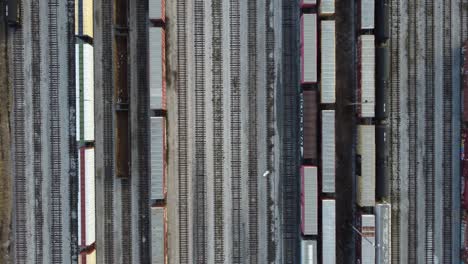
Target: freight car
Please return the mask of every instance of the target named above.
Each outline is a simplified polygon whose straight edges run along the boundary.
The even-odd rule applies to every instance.
[[[465,42],[462,49],[463,59],[462,76],[463,74],[463,122],[468,122],[468,41],[465,41]]]
[[[92,245],[96,241],[95,234],[95,153],[94,148],[81,148],[79,157],[79,176],[80,174],[79,185],[80,186],[78,195],[79,199],[79,240],[80,246],[85,247]]]
[[[380,124],[375,126],[376,152],[376,196],[377,200],[381,200],[388,197],[387,185],[388,185],[385,161],[386,149],[387,132],[385,124]]]
[[[321,114],[322,125],[321,128],[321,154],[322,176],[322,192],[327,193],[335,193],[335,110],[323,110]]]
[[[376,169],[375,164],[375,129],[374,125],[358,125],[358,136],[357,159],[356,165],[358,178],[358,189],[357,202],[359,206],[364,207],[370,207],[375,205],[375,173]]]
[[[322,202],[322,245],[321,243],[322,249],[322,263],[332,264],[336,263],[336,230],[335,223],[336,219],[335,204],[335,200],[331,199],[323,199]]]
[[[361,35],[359,41],[359,55],[360,59],[359,68],[360,71],[359,76],[359,90],[358,94],[359,106],[359,116],[363,118],[373,118],[375,115],[375,44],[375,40],[373,35]]]
[[[315,7],[317,3],[317,0],[301,0],[300,4],[301,6],[301,8],[308,8]]]
[[[318,96],[318,92],[315,90],[304,90],[303,93],[303,153],[304,163],[311,164],[316,164],[318,159]]]
[[[317,18],[316,14],[303,14],[301,17],[301,82],[304,84],[313,83],[317,82],[317,41],[318,36],[317,33]]]
[[[377,43],[385,43],[389,38],[389,15],[388,0],[375,0],[375,34]]]
[[[330,16],[335,14],[335,0],[321,0],[320,3],[319,10],[319,14],[322,16]]]
[[[336,98],[335,93],[335,89],[336,81],[335,79],[336,75],[335,71],[336,67],[335,52],[335,21],[327,21],[321,21],[321,38],[320,42],[321,74],[320,79],[321,99],[321,103],[328,104],[335,103]]]
[[[318,259],[317,248],[317,241],[315,240],[302,240],[301,243],[301,264],[317,264]]]
[[[164,94],[163,83],[164,85],[163,72],[163,48],[164,30],[161,28],[149,27],[149,71],[150,75],[149,78],[150,100],[150,109],[165,109]]]
[[[21,22],[21,11],[20,4],[21,6],[21,1],[15,0],[7,0],[6,7],[6,13],[7,23],[11,26],[19,26]]]
[[[162,26],[165,20],[165,0],[149,0],[148,3],[148,14],[150,21],[158,26]]]
[[[376,243],[377,247],[376,252],[376,263],[381,264],[391,264],[391,205],[388,203],[379,203],[375,205],[376,228]]]
[[[370,214],[363,214],[358,217],[358,228],[361,234],[357,238],[356,254],[357,258],[357,263],[364,264],[375,264],[375,252],[376,254],[375,247],[375,216]]]
[[[93,54],[93,47],[86,43],[75,44],[75,58],[77,67],[76,70],[76,92],[77,96],[76,101],[76,132],[77,130],[76,137],[77,141],[82,141],[82,143],[90,142],[94,141],[94,73]]]
[[[360,0],[359,10],[360,16],[360,29],[363,30],[372,30],[374,29],[375,19],[375,0]]]
[[[388,46],[384,45],[385,46],[380,46],[376,48],[376,79],[375,102],[375,116],[377,120],[383,120],[387,117],[386,100],[386,96],[385,94],[386,90],[386,86],[388,82],[389,76],[390,61],[389,60],[389,51]]]
[[[127,0],[116,0],[114,7],[114,14],[113,25],[115,30],[114,33],[114,44],[113,48],[114,54],[113,60],[114,68],[114,89],[115,129],[115,136],[114,146],[115,152],[116,176],[121,178],[130,177],[130,154],[129,111],[128,67],[128,4]]]
[[[164,207],[152,207],[151,210],[151,259],[151,263],[161,264],[165,263],[165,259],[166,243],[165,239],[166,235],[165,220],[166,216],[166,212]]]
[[[164,178],[165,174],[165,132],[165,121],[164,117],[150,117],[150,157],[151,165],[150,163],[151,187],[151,192],[150,197],[152,201],[156,202],[165,198],[165,182]]]
[[[318,225],[317,221],[318,213],[318,185],[317,187],[318,178],[317,167],[311,166],[302,166],[301,171],[301,221],[301,228],[303,235],[318,235]]]

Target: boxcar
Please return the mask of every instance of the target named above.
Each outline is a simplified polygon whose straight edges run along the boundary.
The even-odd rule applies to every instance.
[[[148,15],[150,20],[157,20],[164,21],[165,19],[165,0],[148,0]]]
[[[321,128],[321,148],[322,182],[322,192],[327,193],[331,193],[335,192],[335,110],[323,110],[321,114],[322,125]]]
[[[75,44],[75,49],[76,55],[75,59],[77,67],[76,70],[76,129],[76,137],[77,141],[83,140],[86,141],[94,141],[94,91],[93,48],[91,45],[84,43]]]
[[[316,6],[317,2],[317,0],[301,0],[301,2],[300,3],[302,8],[308,8]]]
[[[336,263],[336,236],[335,221],[336,217],[335,208],[335,200],[331,199],[323,199],[322,202],[322,262],[320,263],[324,263],[331,264]]]
[[[358,217],[358,226],[361,233],[358,237],[357,250],[357,258],[361,264],[372,264],[376,263],[375,260],[375,216],[370,214],[363,214]]]
[[[301,264],[317,264],[318,259],[317,254],[317,241],[315,240],[302,240],[301,243]]]
[[[386,198],[388,194],[387,191],[387,183],[388,185],[387,176],[385,163],[386,143],[387,137],[386,124],[380,124],[376,126],[376,157],[376,198],[381,199]]]
[[[358,125],[358,141],[357,156],[358,186],[358,192],[357,203],[362,207],[369,207],[375,205],[375,173],[376,169],[375,162],[375,125]]]
[[[374,0],[360,0],[360,28],[363,30],[367,30],[374,29],[374,24],[375,4]]]
[[[388,12],[389,12],[387,0],[375,0],[375,21],[375,33],[376,39],[378,43],[382,43],[386,42],[389,38],[389,17]]]
[[[371,118],[375,116],[375,44],[375,40],[373,35],[362,35],[359,42],[360,44],[359,55],[360,53],[360,63],[359,102],[359,110],[360,117]]]
[[[165,247],[166,249],[165,242],[165,209],[162,207],[152,207],[151,210],[151,263],[156,264],[165,264]]]
[[[463,55],[463,66],[462,70],[463,76],[463,119],[464,122],[468,122],[468,42],[467,40],[464,44],[462,51]]]
[[[317,171],[317,167],[313,166],[303,166],[301,169],[301,177],[302,181],[301,192],[301,228],[304,235],[318,235],[318,225],[317,221],[318,209],[318,192],[317,179],[318,175]]]
[[[306,160],[311,160],[314,162],[318,159],[317,155],[318,151],[318,139],[317,135],[318,133],[318,98],[317,91],[313,90],[305,90],[303,93],[303,139],[304,137],[303,146],[303,158]]]
[[[317,18],[316,14],[303,14],[301,18],[301,83],[317,83],[317,37],[318,39],[317,31]]]
[[[150,77],[149,75],[150,103],[150,109],[164,109],[163,94],[163,62],[162,58],[163,53],[162,48],[163,31],[161,28],[149,27],[149,69]]]
[[[164,133],[165,121],[163,117],[151,117],[150,120],[150,156],[151,166],[150,164],[151,186],[151,200],[160,200],[164,199],[164,137]]]
[[[375,205],[376,225],[376,244],[379,245],[376,250],[376,263],[383,264],[391,264],[391,205],[387,203],[379,203]]]
[[[320,3],[319,10],[319,14],[325,16],[334,15],[335,11],[335,0],[321,0]]]
[[[386,84],[388,83],[389,75],[389,50],[387,46],[376,47],[376,88],[375,95],[376,97],[375,116],[378,120],[382,120],[387,117],[386,100],[386,94],[385,96],[386,88]]]
[[[335,87],[336,81],[335,79],[336,75],[335,71],[336,67],[335,54],[335,21],[321,21],[321,40],[320,44],[321,52],[320,50],[321,58],[321,73],[320,77],[321,99],[321,103],[335,103]]]

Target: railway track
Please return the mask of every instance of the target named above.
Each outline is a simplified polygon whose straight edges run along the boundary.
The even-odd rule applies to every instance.
[[[177,52],[177,114],[178,118],[177,123],[178,161],[178,200],[179,204],[178,209],[179,246],[179,263],[189,263],[188,208],[188,170],[187,157],[188,146],[187,123],[188,119],[187,104],[187,69],[186,16],[186,0],[177,0],[176,12],[177,14],[177,43],[178,47]]]
[[[194,252],[194,263],[207,263],[207,242],[206,191],[206,129],[205,118],[206,114],[205,107],[205,33],[204,29],[205,25],[204,21],[205,17],[204,0],[194,0],[194,43],[195,63],[194,67],[195,79],[195,122],[194,126],[195,130],[195,179],[194,188],[195,198],[193,208],[194,212],[193,231],[194,236],[193,240]]]
[[[272,22],[270,10],[274,10],[272,1],[266,1],[265,6],[266,44],[266,67],[267,72],[266,85],[266,102],[265,110],[266,114],[267,132],[266,146],[267,152],[266,151],[267,168],[270,172],[274,171],[273,148],[274,144],[273,141],[273,137],[275,133],[274,126],[274,110],[275,77],[275,59],[274,55],[275,47],[275,37],[274,28]],[[272,187],[270,181],[267,181],[266,191],[267,195],[267,247],[268,251],[267,254],[269,263],[273,263],[276,258],[276,246],[273,241],[274,241],[273,232],[270,230],[274,230],[274,216],[273,211],[270,209],[274,203],[271,200]]]
[[[26,190],[26,180],[25,169],[26,165],[25,158],[25,125],[24,74],[23,70],[24,60],[24,52],[23,31],[21,27],[13,29],[12,50],[12,77],[14,86],[13,91],[13,130],[12,134],[14,142],[13,146],[14,152],[13,158],[14,170],[14,195],[15,203],[14,210],[15,216],[14,220],[15,230],[15,243],[14,247],[15,253],[15,258],[18,263],[26,263],[28,254],[33,254],[27,251],[27,243],[28,245],[27,235]],[[21,14],[24,14],[23,6],[21,3]]]
[[[443,159],[442,166],[444,177],[443,186],[443,228],[442,232],[443,238],[443,246],[442,251],[443,258],[442,263],[452,263],[452,183],[453,179],[452,158],[452,77],[452,63],[451,18],[452,20],[451,9],[452,0],[444,1],[443,10],[443,116],[445,124],[443,127]]]
[[[418,234],[417,229],[417,162],[417,150],[418,146],[417,139],[417,120],[418,116],[417,109],[417,86],[416,82],[417,78],[416,46],[418,41],[416,31],[416,25],[417,21],[416,12],[416,5],[415,1],[408,1],[408,42],[407,46],[408,54],[408,96],[407,100],[408,108],[408,116],[409,122],[408,126],[409,142],[409,151],[408,156],[409,160],[408,175],[408,198],[409,202],[408,217],[408,263],[417,263],[418,256],[416,247]]]
[[[231,86],[230,101],[231,107],[230,111],[231,123],[231,181],[232,207],[232,263],[237,264],[242,263],[243,255],[241,249],[242,246],[240,237],[241,231],[241,139],[241,123],[240,114],[241,112],[240,103],[241,98],[240,87],[240,5],[239,0],[230,0],[230,11],[229,15],[230,19],[230,72],[231,78],[230,82]]]
[[[41,126],[42,122],[41,117],[42,110],[41,109],[41,57],[40,34],[39,1],[32,1],[30,5],[31,11],[30,25],[31,31],[32,73],[32,97],[33,119],[33,124],[32,128],[34,132],[32,137],[33,143],[33,164],[34,186],[34,196],[37,201],[34,207],[34,222],[35,234],[34,238],[35,246],[35,257],[36,261],[42,262],[43,256],[43,229],[44,217],[42,211],[42,187],[43,179],[41,163],[42,165],[42,145],[41,141],[42,131]]]
[[[113,80],[112,69],[113,57],[112,50],[108,47],[112,47],[112,0],[102,0],[101,4],[102,16],[102,29],[101,33],[102,43],[102,64],[104,68],[110,70],[104,70],[102,74],[102,90],[103,128],[102,132],[103,138],[104,179],[104,216],[106,223],[104,226],[104,241],[103,250],[106,263],[115,263],[114,256],[114,211],[113,207],[114,199],[113,195],[114,189],[114,173],[113,132],[113,105],[111,98],[113,98]]]
[[[299,103],[297,89],[299,81],[295,73],[298,72],[297,65],[298,67],[297,59],[299,56],[297,46],[299,39],[297,32],[299,24],[298,20],[299,16],[296,1],[283,0],[282,4],[283,22],[282,20],[283,36],[282,58],[283,78],[283,92],[282,96],[283,104],[283,123],[281,127],[283,131],[283,136],[281,146],[283,165],[280,172],[282,184],[282,211],[283,243],[283,263],[297,263],[299,259],[299,238],[297,226],[299,225],[299,198],[297,194],[299,191],[299,184],[297,176],[299,172],[298,167],[298,160],[299,154],[297,150],[298,142],[298,115],[299,111],[298,107]]]
[[[214,235],[215,253],[214,258],[215,263],[224,263],[224,209],[223,166],[224,159],[223,138],[224,129],[223,116],[223,65],[222,42],[223,15],[222,8],[222,0],[212,0],[212,50],[213,64],[212,69],[213,77],[212,81],[213,91],[212,97],[213,107],[213,130],[214,176]]]
[[[390,45],[391,57],[391,84],[389,85],[390,91],[390,105],[389,105],[390,128],[391,146],[389,147],[392,160],[390,163],[391,167],[390,172],[392,184],[391,193],[392,215],[391,237],[392,249],[391,255],[393,263],[399,263],[400,259],[400,250],[399,246],[400,236],[400,219],[399,215],[400,193],[399,153],[400,149],[400,137],[399,128],[400,120],[399,116],[400,110],[400,92],[399,77],[401,72],[399,62],[400,10],[400,1],[390,1],[390,7],[391,13],[390,15],[391,23],[390,27],[391,31]]]
[[[425,219],[426,223],[425,230],[426,235],[425,248],[425,263],[434,263],[434,222],[435,190],[434,179],[435,181],[434,166],[434,133],[435,129],[434,120],[434,111],[426,110],[425,113],[425,146],[424,169],[426,177],[425,186]],[[430,0],[426,0],[425,3],[426,12],[425,25],[425,41],[426,45],[425,56],[425,76],[426,80],[425,97],[425,109],[434,109],[435,100],[434,97],[434,16],[434,2]]]
[[[248,9],[247,13],[248,23],[248,79],[248,97],[249,103],[248,122],[248,180],[249,206],[248,213],[249,217],[248,223],[249,245],[249,259],[250,263],[258,263],[258,198],[257,191],[258,183],[257,150],[257,104],[256,100],[257,94],[257,40],[256,42],[257,34],[257,1],[251,0],[247,2]]]
[[[51,173],[51,235],[50,240],[52,241],[51,250],[52,263],[63,263],[62,250],[62,220],[61,187],[62,183],[61,166],[61,158],[62,154],[60,148],[61,139],[59,94],[60,86],[60,76],[58,28],[58,20],[59,4],[57,0],[51,0],[48,5],[49,9],[49,61],[49,108],[50,121]],[[31,10],[35,12],[40,10]]]

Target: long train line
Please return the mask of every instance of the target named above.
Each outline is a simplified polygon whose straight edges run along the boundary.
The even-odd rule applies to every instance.
[[[299,24],[298,20],[299,16],[297,7],[295,1],[283,0],[282,5],[283,19],[282,23],[283,31],[282,63],[283,73],[283,99],[283,123],[281,127],[283,131],[283,136],[281,146],[283,165],[280,169],[282,190],[282,211],[283,243],[283,263],[297,263],[299,258],[298,250],[299,244],[299,238],[297,228],[299,224],[299,199],[297,195],[299,191],[299,184],[297,179],[298,171],[297,134],[299,106],[297,86],[299,82],[296,75],[291,73],[297,72],[297,59],[298,57],[296,46],[298,42],[297,28]],[[290,51],[296,51],[295,53]]]
[[[392,250],[391,255],[393,263],[399,263],[400,247],[400,219],[399,215],[400,201],[400,180],[399,165],[400,135],[399,130],[400,120],[399,116],[400,108],[400,89],[399,78],[401,70],[400,71],[399,58],[400,54],[399,50],[400,32],[400,1],[390,1],[390,17],[391,21],[390,25],[391,31],[390,47],[391,61],[391,82],[389,86],[390,90],[390,112],[390,138],[391,146],[389,146],[391,159],[390,166],[391,166],[390,175],[392,175],[391,182],[391,196],[392,212],[391,216],[392,220],[391,233],[391,246]]]
[[[140,263],[148,263],[151,259],[151,249],[148,236],[151,232],[150,223],[150,218],[145,216],[150,215],[150,211],[147,202],[149,199],[149,191],[148,184],[150,177],[149,173],[150,169],[148,162],[150,141],[149,136],[150,127],[148,122],[143,122],[138,124],[138,146],[139,152],[138,156],[139,180],[138,184],[139,188],[139,199],[138,206],[140,214],[139,221],[140,254]],[[148,113],[149,98],[147,96],[148,78],[146,68],[146,64],[147,60],[146,56],[138,55],[136,59],[137,63],[138,97],[138,110],[137,115],[145,120],[149,120]],[[137,41],[136,45],[138,51],[143,52],[142,54],[148,54],[147,45],[148,41],[147,24],[148,1],[136,1]]]
[[[223,65],[222,42],[223,15],[222,10],[222,0],[212,0],[212,48],[213,66],[212,70],[213,74],[212,84],[213,94],[212,92],[213,112],[213,139],[214,183],[214,237],[215,251],[214,259],[215,263],[224,263],[224,213],[223,166],[224,159],[223,148],[223,135],[224,131],[223,114]]]
[[[249,245],[249,259],[250,263],[258,263],[258,196],[257,181],[258,177],[257,148],[257,104],[256,100],[257,94],[257,40],[256,42],[257,34],[257,5],[256,1],[248,1],[248,9],[247,13],[248,23],[248,44],[248,99],[249,103],[248,122],[248,187],[249,207],[248,212],[249,218],[248,223]]]
[[[407,44],[408,54],[408,96],[407,100],[408,108],[408,115],[409,123],[408,128],[409,138],[409,151],[408,155],[409,159],[408,178],[408,198],[409,202],[408,217],[408,259],[409,263],[417,263],[417,250],[416,246],[418,233],[417,230],[417,183],[417,150],[418,146],[417,123],[418,114],[417,111],[417,76],[416,47],[418,39],[416,32],[416,5],[415,1],[408,1],[408,40]]]
[[[104,227],[104,247],[103,249],[106,263],[114,263],[114,222],[113,224],[114,212],[113,206],[114,200],[113,194],[114,190],[114,176],[113,134],[113,119],[112,104],[109,98],[113,98],[113,84],[112,71],[104,70],[102,74],[102,92],[103,124],[103,148],[104,170],[104,217],[106,220]],[[113,51],[107,47],[112,47],[112,0],[101,0],[102,24],[101,36],[102,40],[102,65],[106,68],[112,66]]]
[[[178,118],[177,123],[178,161],[178,201],[179,203],[178,210],[179,247],[179,263],[189,263],[188,208],[188,166],[187,162],[188,140],[188,129],[187,125],[188,120],[187,103],[187,50],[186,36],[187,32],[186,27],[186,0],[177,0],[176,12],[177,14],[177,69],[177,114]]]
[[[434,259],[434,232],[435,220],[434,215],[435,197],[434,184],[435,180],[434,167],[434,132],[435,128],[434,123],[434,111],[425,111],[425,147],[424,168],[426,177],[425,186],[425,231],[426,235],[425,242],[425,263],[433,263]],[[426,45],[425,54],[425,76],[426,80],[425,87],[425,109],[434,109],[435,102],[434,93],[434,8],[434,1],[426,0],[425,5],[427,15],[425,19],[425,41]]]
[[[14,98],[13,121],[13,129],[12,133],[14,141],[14,155],[12,161],[14,165],[14,185],[15,215],[14,221],[15,229],[15,258],[17,262],[26,263],[28,254],[33,254],[27,251],[27,235],[26,190],[26,179],[25,170],[26,164],[25,157],[25,125],[24,74],[23,68],[24,62],[24,46],[23,31],[21,27],[17,27],[12,34],[13,35],[12,46],[13,81],[14,85],[13,94]],[[24,12],[22,3],[20,13]]]
[[[206,144],[205,103],[205,45],[204,0],[194,0],[194,43],[195,63],[194,67],[195,79],[195,122],[194,126],[195,130],[195,178],[194,187],[195,198],[193,206],[194,214],[193,228],[194,238],[194,262],[199,263],[207,263],[207,238],[206,187],[206,153],[205,148]]]
[[[241,228],[241,140],[240,99],[241,101],[240,90],[240,5],[239,0],[230,0],[230,60],[231,90],[230,99],[231,107],[230,111],[231,121],[231,182],[232,204],[232,263],[237,264],[242,263],[241,240],[240,238]]]
[[[452,52],[451,27],[452,29],[451,20],[452,19],[451,8],[452,0],[444,1],[443,8],[443,90],[443,118],[444,122],[443,131],[443,156],[442,161],[443,179],[443,218],[442,225],[443,247],[442,258],[444,263],[452,263],[452,257],[452,188],[453,173],[452,162],[452,79]]]

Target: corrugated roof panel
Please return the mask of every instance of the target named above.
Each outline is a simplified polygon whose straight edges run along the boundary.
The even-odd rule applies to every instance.
[[[335,200],[329,199],[323,199],[322,202],[322,263],[332,264],[336,263],[336,237],[335,217],[336,219],[335,212]]]
[[[302,211],[303,217],[302,216],[303,235],[318,235],[318,219],[317,221],[318,202],[317,171],[317,167],[311,166],[302,166],[303,181],[302,179],[303,187],[303,206]]]
[[[152,259],[151,264],[164,264],[165,239],[164,222],[164,208],[157,207],[153,207],[151,210],[151,253]]]
[[[95,242],[96,238],[95,237],[95,155],[94,148],[89,148],[85,150],[85,195],[86,217],[86,245],[90,245]]]
[[[162,60],[162,33],[161,28],[149,27],[149,60],[150,84],[150,109],[162,109]]]
[[[391,205],[387,203],[380,203],[375,206],[376,220],[376,238],[377,244],[381,246],[377,248],[376,253],[376,263],[383,264],[391,264]]]
[[[149,20],[150,19],[162,19],[162,2],[160,2],[165,0],[148,0],[149,13],[148,11]]]
[[[317,81],[317,25],[317,21],[316,14],[302,14],[302,47],[303,53],[301,57],[302,61],[302,83],[316,83]]]
[[[357,201],[360,206],[375,206],[375,173],[376,169],[375,156],[375,125],[358,125],[358,145],[357,154],[360,155],[360,162],[361,166],[360,170],[361,174],[358,177],[358,194]]]
[[[335,0],[321,0],[319,9],[320,15],[333,15],[335,12]]]
[[[336,99],[335,92],[335,87],[336,83],[335,78],[336,74],[335,71],[336,64],[335,57],[335,21],[325,21],[321,21],[321,41],[320,45],[321,49],[321,77],[320,81],[321,95],[321,103],[335,103]]]
[[[321,143],[322,151],[321,153],[322,157],[322,192],[331,193],[335,192],[335,110],[323,110],[321,114],[322,118],[321,136],[322,144]]]
[[[375,0],[361,0],[361,29],[372,29],[374,28],[374,24],[375,4]]]
[[[363,35],[360,37],[361,49],[361,83],[360,87],[361,91],[361,106],[361,117],[375,117],[375,43],[375,39],[373,35]]]
[[[163,155],[164,147],[163,137],[164,121],[164,117],[151,117],[150,120],[151,146],[150,150],[151,160],[151,166],[150,164],[151,172],[151,199],[164,199],[163,187],[164,165]]]
[[[318,257],[317,250],[317,241],[315,240],[302,240],[301,243],[301,264],[317,264],[318,262],[317,255]]]
[[[361,264],[375,264],[375,246],[374,248],[375,240],[375,216],[373,215],[365,214],[361,216],[361,232],[362,236],[361,237]]]

